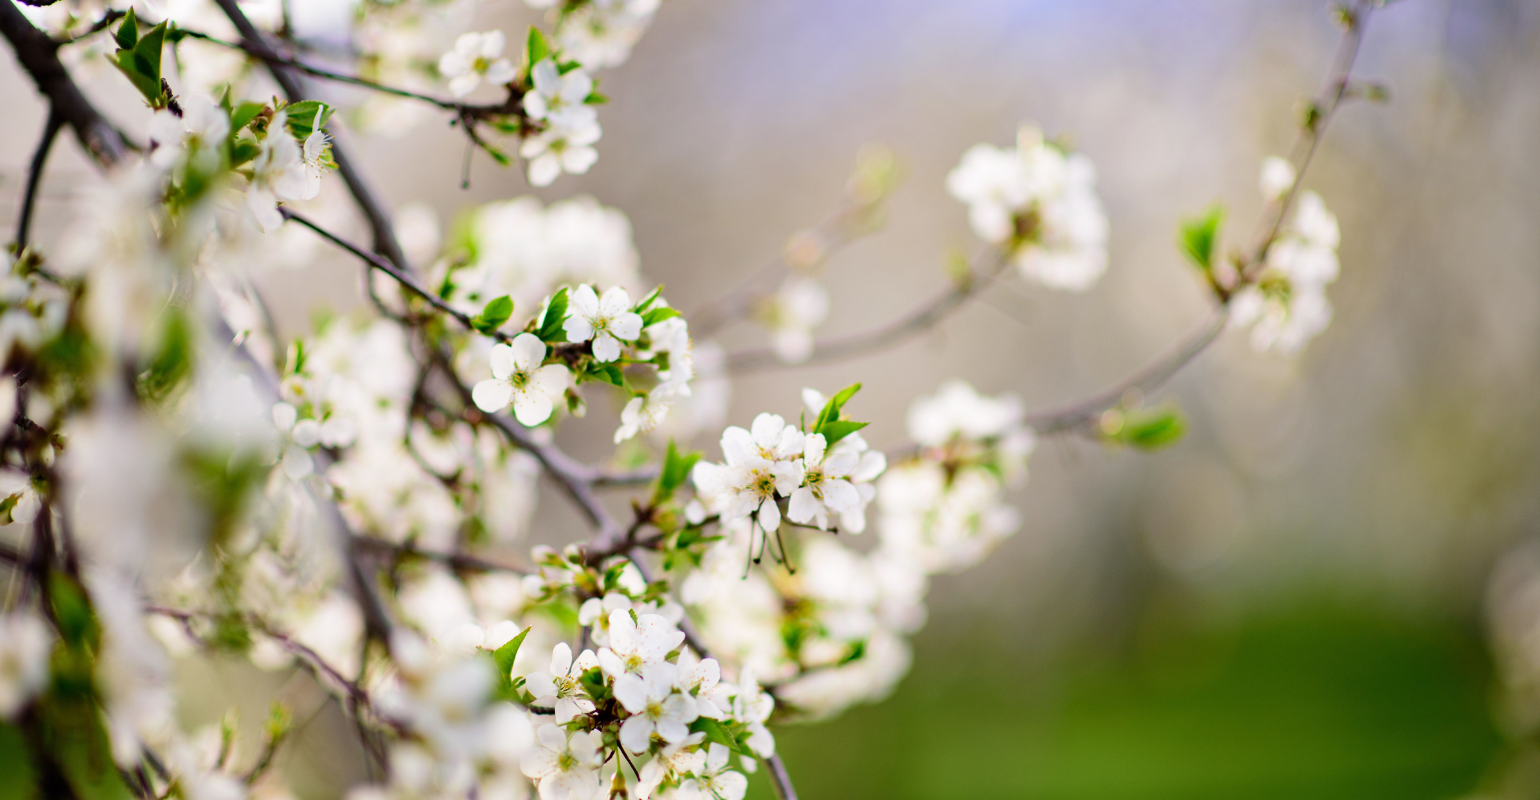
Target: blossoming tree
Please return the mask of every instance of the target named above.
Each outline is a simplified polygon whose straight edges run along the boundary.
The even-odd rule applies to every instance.
[[[906,671],[930,576],[977,565],[1018,523],[1002,492],[1021,478],[1039,436],[1072,435],[1155,449],[1183,432],[1175,407],[1140,404],[1228,327],[1247,327],[1258,350],[1295,353],[1329,323],[1339,228],[1321,198],[1299,185],[1324,131],[1343,101],[1377,93],[1350,73],[1374,1],[1340,7],[1343,41],[1321,96],[1307,104],[1295,151],[1261,166],[1265,211],[1253,241],[1225,251],[1219,209],[1185,224],[1178,239],[1214,298],[1213,316],[1143,369],[1097,395],[1044,411],[952,381],[913,402],[905,430],[871,437],[906,444],[874,449],[860,415],[859,384],[804,389],[804,408],[765,409],[748,427],[720,427],[735,373],[853,356],[922,332],[1009,271],[1053,291],[1090,291],[1113,264],[1092,161],[1028,123],[1011,143],[973,146],[945,181],[983,245],[935,299],[885,327],[837,340],[814,336],[830,305],[815,268],[829,250],[862,233],[892,183],[892,162],[880,153],[862,160],[847,208],[788,247],[784,265],[686,317],[640,274],[625,216],[592,200],[495,202],[472,211],[442,243],[419,215],[391,213],[341,137],[437,112],[472,146],[541,186],[587,171],[600,155],[601,71],[621,66],[659,8],[656,0],[527,0],[547,21],[523,35],[455,28],[466,16],[435,0],[361,0],[342,67],[295,30],[282,3],[205,0],[165,8],[85,0],[0,0],[0,31],[48,106],[0,292],[1,556],[17,579],[0,616],[0,716],[24,733],[35,782],[46,797],[284,797],[273,759],[289,731],[289,710],[277,704],[259,743],[236,743],[232,725],[188,732],[177,726],[170,659],[237,653],[263,670],[304,669],[346,709],[377,776],[349,798],[743,798],[749,773],[765,768],[781,798],[796,797],[771,728],[884,697]],[[281,342],[250,279],[281,238],[299,235],[340,248],[364,266],[370,314],[332,321],[295,341]],[[51,145],[67,128],[106,176],[57,241],[30,238],[34,201]],[[553,430],[606,394],[618,402],[614,443],[645,457],[619,465],[581,463],[554,445]],[[490,558],[487,548],[516,540],[547,493],[579,510],[592,536],[515,561]],[[154,112],[147,130],[123,131],[79,92],[71,71],[104,60]],[[322,187],[338,180],[371,233],[367,245],[335,233]],[[764,324],[765,348],[727,353],[708,337],[745,318]],[[686,448],[697,433],[721,440],[707,455]],[[340,104],[336,84],[364,88],[363,99]],[[613,513],[609,494],[629,499],[629,514]]]

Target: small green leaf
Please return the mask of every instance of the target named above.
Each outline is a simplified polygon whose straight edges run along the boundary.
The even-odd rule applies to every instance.
[[[720,721],[704,717],[698,717],[690,726],[691,731],[705,733],[707,741],[718,743],[737,753],[744,754],[742,747],[733,735]]]
[[[5,497],[4,500],[0,500],[0,520],[3,520],[4,524],[10,524],[14,522],[13,515],[14,508],[21,498],[21,494],[18,492]]]
[[[563,325],[567,317],[568,299],[568,287],[562,287],[548,301],[544,310],[536,334],[542,340],[548,342],[565,342],[567,338]]]
[[[1223,206],[1215,204],[1201,217],[1184,221],[1180,228],[1180,244],[1185,255],[1197,266],[1206,272],[1213,271],[1219,229],[1222,224],[1225,213]]]
[[[579,381],[599,381],[611,384],[618,387],[625,388],[625,383],[623,374],[619,366],[613,363],[590,362],[588,367],[581,377]]]
[[[231,168],[239,167],[253,160],[260,152],[260,146],[253,142],[247,141],[237,141],[230,147],[229,159]]]
[[[595,90],[590,93],[584,100],[584,104],[599,105],[607,104],[610,101],[608,97]]]
[[[646,313],[659,298],[664,287],[661,284],[634,306],[633,310],[635,313],[642,314]]]
[[[232,138],[248,125],[266,108],[265,104],[253,102],[243,102],[231,109],[230,134]]]
[[[837,442],[867,426],[868,422],[857,422],[846,420],[834,420],[826,423],[816,432],[822,434],[825,438],[826,446],[831,447]]]
[[[122,23],[114,35],[115,40],[119,48],[123,50],[132,50],[138,40],[138,22],[134,10],[131,6],[126,13]]]
[[[842,390],[827,400],[824,407],[815,422],[812,432],[817,433],[824,433],[825,424],[839,420],[843,405],[851,399],[861,388],[861,383],[856,383]],[[830,440],[827,444],[833,444]]]
[[[1120,424],[1115,423],[1111,438],[1130,446],[1146,450],[1153,450],[1173,444],[1185,434],[1186,420],[1175,404],[1166,404],[1155,408],[1121,412]]]
[[[510,675],[515,659],[524,640],[532,628],[527,627],[518,634],[493,652],[493,658],[501,674],[505,676]]]
[[[671,307],[664,306],[651,309],[642,315],[643,319],[643,327],[649,327],[659,322],[676,317],[682,316],[681,312]]]
[[[335,111],[333,107],[320,101],[306,100],[285,106],[288,128],[297,139],[304,140],[318,127],[324,126]]]
[[[472,326],[481,333],[490,335],[505,323],[512,315],[514,308],[514,303],[508,295],[504,295],[488,302],[481,313],[471,319]]]
[[[552,52],[548,41],[542,32],[535,26],[530,26],[526,47],[526,64],[531,68],[547,57]]]
[[[670,438],[654,495],[654,502],[661,502],[670,498],[677,489],[687,478],[692,468],[703,455],[698,452],[692,451],[680,453],[674,441]]]

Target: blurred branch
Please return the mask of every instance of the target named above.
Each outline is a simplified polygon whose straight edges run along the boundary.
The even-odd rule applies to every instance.
[[[1353,5],[1340,10],[1344,31],[1321,96],[1310,103],[1299,135],[1291,151],[1291,159],[1296,169],[1294,182],[1287,194],[1264,214],[1262,221],[1264,236],[1247,260],[1238,265],[1237,285],[1224,291],[1216,300],[1216,306],[1209,318],[1161,354],[1126,378],[1087,398],[1054,408],[1027,413],[1026,423],[1040,433],[1085,430],[1132,392],[1149,392],[1163,384],[1208,348],[1224,329],[1228,320],[1229,302],[1236,290],[1254,281],[1265,263],[1269,251],[1278,238],[1284,221],[1295,202],[1302,182],[1327,128],[1344,100],[1350,99],[1351,73],[1360,49],[1370,13],[1376,4],[1373,0],[1357,0]]]
[[[903,317],[873,330],[829,340],[816,344],[810,357],[794,364],[780,361],[773,348],[763,347],[727,354],[727,369],[729,373],[739,374],[767,369],[794,367],[844,359],[888,349],[934,326],[975,294],[989,286],[1009,263],[999,251],[990,248],[962,279],[956,281],[953,287],[935,296]]]
[[[517,574],[528,574],[532,572],[529,567],[498,562],[461,552],[443,552],[424,549],[408,544],[400,544],[368,536],[355,536],[354,540],[361,549],[385,553],[397,558],[415,558],[437,562],[461,572],[501,572]]]
[[[50,105],[50,115],[56,115],[71,127],[80,143],[99,164],[109,168],[119,163],[130,148],[123,135],[101,115],[79,89],[58,57],[59,44],[33,25],[11,0],[0,0],[0,32],[10,44],[23,70],[29,74]]]
[[[51,106],[43,131],[28,167],[27,179],[20,211],[15,241],[18,252],[26,247],[31,223],[43,172],[49,152],[65,122],[62,116]]]

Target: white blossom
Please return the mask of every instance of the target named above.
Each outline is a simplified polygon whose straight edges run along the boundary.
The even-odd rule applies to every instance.
[[[717,508],[724,521],[752,516],[764,532],[774,532],[780,527],[780,511],[777,496],[790,496],[802,482],[804,435],[777,415],[761,413],[754,421],[751,431],[735,426],[724,430],[720,445],[727,463],[698,462],[693,469],[692,478],[699,492]]]
[[[593,711],[595,706],[580,682],[581,676],[591,668],[598,666],[597,656],[590,650],[585,650],[574,661],[570,646],[563,642],[554,646],[548,672],[532,673],[525,678],[525,687],[535,698],[536,705],[554,708],[557,722],[564,723],[579,715]]]
[[[526,776],[537,781],[540,800],[590,800],[600,789],[599,767],[603,764],[601,733],[595,731],[569,734],[557,725],[543,725],[537,731],[538,746],[523,757],[520,767]]]
[[[601,138],[602,132],[598,122],[571,128],[553,126],[525,140],[520,147],[520,155],[528,161],[528,181],[535,186],[548,186],[564,172],[575,175],[584,174],[596,163],[598,156],[593,146]]]
[[[478,408],[488,413],[495,413],[513,404],[516,418],[525,426],[535,426],[547,420],[552,413],[554,400],[567,388],[571,374],[566,366],[559,364],[541,366],[546,354],[546,344],[533,334],[521,333],[509,344],[499,344],[493,347],[490,355],[493,378],[479,382],[473,388],[473,398]]]
[[[728,768],[729,751],[723,744],[712,742],[708,747],[705,765],[694,776],[682,782],[679,792],[679,800],[742,800],[747,790],[747,780],[745,776]]]
[[[969,206],[969,220],[976,234],[988,242],[1010,248],[1008,254],[1022,275],[1051,288],[1081,292],[1091,287],[1107,269],[1108,223],[1095,192],[1095,168],[1083,154],[1070,154],[1044,139],[1040,128],[1025,124],[1019,131],[1015,149],[1005,149],[982,143],[967,151],[959,165],[947,177],[948,192]]]
[[[463,34],[455,41],[454,48],[441,57],[438,63],[439,73],[450,80],[449,85],[451,93],[457,97],[464,97],[474,91],[484,79],[492,85],[508,84],[515,78],[515,68],[509,60],[502,57],[506,44],[505,35],[500,31],[491,31],[482,33],[472,32]]]
[[[609,629],[610,645],[599,650],[597,655],[599,663],[605,675],[616,680],[624,674],[646,675],[649,669],[665,662],[665,657],[684,640],[684,634],[668,620],[659,614],[641,614],[633,621],[631,610],[616,610],[611,612]]]
[[[585,102],[593,90],[593,79],[580,68],[561,74],[553,58],[546,58],[535,65],[531,71],[533,89],[524,96],[523,107],[532,120],[543,121],[562,129],[580,129],[596,123],[596,110]]]
[[[641,316],[632,311],[629,295],[623,287],[611,287],[600,298],[591,286],[585,284],[570,293],[568,313],[564,326],[569,342],[581,343],[591,339],[594,358],[601,362],[611,362],[620,358],[622,341],[634,341],[641,333],[643,321]]]
[[[677,666],[665,662],[657,665],[640,675],[627,672],[615,677],[613,690],[616,698],[631,715],[623,723],[620,732],[620,741],[625,748],[634,753],[643,753],[649,749],[654,733],[667,744],[681,743],[690,733],[688,725],[699,716],[694,697],[676,691]]]

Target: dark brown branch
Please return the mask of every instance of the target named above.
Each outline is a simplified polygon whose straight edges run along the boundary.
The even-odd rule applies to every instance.
[[[56,54],[59,44],[33,25],[10,0],[0,0],[0,33],[9,41],[20,65],[32,78],[38,89],[49,101],[51,112],[57,114],[72,128],[81,144],[97,162],[107,167],[116,166],[130,149],[123,135],[101,115],[79,89]]]
[[[18,250],[24,249],[28,242],[30,226],[34,212],[43,171],[50,151],[64,123],[64,118],[51,106],[44,130],[39,140],[28,169],[27,180],[21,205],[15,240]]]

